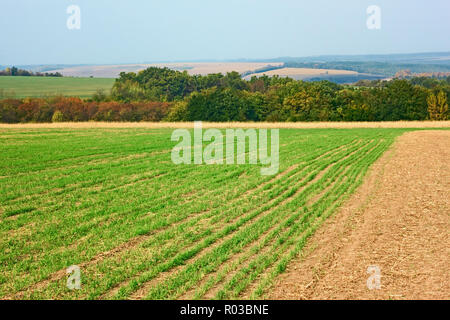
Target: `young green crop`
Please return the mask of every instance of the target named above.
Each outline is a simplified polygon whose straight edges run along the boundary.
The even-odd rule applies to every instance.
[[[301,251],[307,240],[357,187],[371,164],[388,148],[403,129],[342,129],[280,130],[280,173],[275,176],[261,176],[257,165],[174,165],[169,155],[175,143],[170,141],[171,129],[0,129],[0,162],[0,298],[12,297],[42,299],[146,298],[150,299],[259,297],[269,290],[271,283]],[[82,282],[81,290],[69,290],[66,286],[66,267],[80,265]]]
[[[105,93],[108,93],[112,87],[115,79],[109,78],[89,78],[67,77],[40,77],[18,76],[0,76],[0,87],[3,91],[5,97],[23,98],[28,97],[39,97],[55,95],[76,96],[83,98],[88,98],[94,95],[99,90],[104,90]]]

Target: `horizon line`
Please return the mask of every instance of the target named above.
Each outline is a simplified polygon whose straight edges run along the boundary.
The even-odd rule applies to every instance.
[[[0,64],[1,67],[24,66],[96,66],[129,65],[142,65],[162,63],[204,63],[209,62],[213,63],[230,62],[281,62],[282,59],[302,59],[334,57],[372,57],[395,56],[410,55],[443,54],[450,54],[450,50],[448,51],[440,51],[400,53],[388,53],[366,54],[327,54],[319,55],[297,56],[283,56],[268,58],[247,58],[225,59],[207,59],[167,60],[158,60],[138,62],[128,62],[106,63],[51,63],[29,64],[25,63],[17,64]]]

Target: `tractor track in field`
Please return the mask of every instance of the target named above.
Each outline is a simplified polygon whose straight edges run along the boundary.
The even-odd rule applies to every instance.
[[[406,133],[398,138],[393,147],[374,164],[364,182],[334,216],[328,219],[309,240],[301,255],[290,263],[285,273],[280,276],[270,289],[265,297],[272,299],[450,299],[450,193],[450,131],[416,131]],[[366,269],[372,265],[379,266],[381,273],[381,288],[369,290],[366,282],[370,275]]]

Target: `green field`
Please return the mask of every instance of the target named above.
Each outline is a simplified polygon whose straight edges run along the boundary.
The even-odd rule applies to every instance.
[[[174,165],[171,160],[171,150],[176,143],[170,141],[171,129],[0,129],[0,264],[0,298],[63,299],[101,299],[250,298],[264,297],[273,281],[302,250],[307,240],[358,186],[369,167],[405,129],[280,129],[280,172],[275,176],[260,176],[260,165]],[[72,265],[81,266],[82,290],[68,290],[66,268]]]
[[[82,98],[87,98],[91,96],[99,89],[103,89],[107,94],[112,87],[115,79],[107,78],[80,78],[58,77],[31,77],[9,76],[0,76],[0,93],[5,96],[17,98],[32,97],[40,97],[48,95],[55,95],[78,96]]]

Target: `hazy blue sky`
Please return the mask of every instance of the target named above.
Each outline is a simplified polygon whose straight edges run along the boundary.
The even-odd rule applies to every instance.
[[[450,51],[450,0],[291,0],[76,0],[0,0],[0,65],[13,64],[25,64],[132,63],[138,62],[212,59],[267,58],[283,56],[302,56],[332,54],[357,54]],[[382,9],[381,30],[370,30],[366,28],[367,7],[374,4]],[[66,26],[68,15],[65,10],[72,4],[78,5],[81,10],[81,30],[69,30]]]

